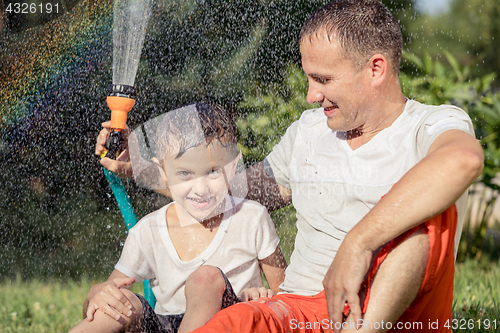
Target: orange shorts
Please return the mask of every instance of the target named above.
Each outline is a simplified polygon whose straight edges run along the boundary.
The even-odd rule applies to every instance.
[[[430,249],[430,256],[421,288],[415,300],[392,327],[390,331],[405,332],[451,332],[451,329],[445,327],[447,322],[451,327],[453,292],[454,270],[454,239],[457,221],[457,214],[455,204],[443,213],[404,233],[384,246],[374,260],[366,281],[367,289],[367,295],[362,309],[364,314],[368,303],[371,284],[378,269],[390,251],[419,229],[421,229],[429,235]],[[325,295],[324,291],[314,296],[303,296],[291,294],[282,294],[276,295],[271,298],[263,298],[231,306],[219,312],[205,325],[194,332],[313,332],[328,332],[331,327],[328,315]],[[349,311],[348,304],[344,311],[345,315]]]

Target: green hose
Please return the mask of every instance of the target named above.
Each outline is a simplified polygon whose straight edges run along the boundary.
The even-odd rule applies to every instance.
[[[121,212],[128,230],[134,226],[138,221],[127,193],[120,178],[106,168],[103,168],[104,172]],[[144,280],[143,283],[144,290],[144,294],[145,298],[153,309],[155,308],[156,299],[151,289],[150,285],[149,280]]]

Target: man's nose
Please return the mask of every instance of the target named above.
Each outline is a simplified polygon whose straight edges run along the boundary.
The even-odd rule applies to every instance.
[[[309,104],[313,104],[317,102],[321,105],[324,98],[324,96],[320,88],[317,83],[309,81],[308,88],[308,90],[306,100]]]

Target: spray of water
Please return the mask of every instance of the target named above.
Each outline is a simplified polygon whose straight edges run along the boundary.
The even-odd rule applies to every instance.
[[[152,0],[115,0],[114,5],[113,36],[113,84],[121,84],[133,86],[139,62],[142,47],[144,40],[147,25],[151,12]]]

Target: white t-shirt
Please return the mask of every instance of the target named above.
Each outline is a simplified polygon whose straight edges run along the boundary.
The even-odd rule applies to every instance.
[[[259,261],[271,255],[277,248],[279,240],[272,221],[265,207],[253,201],[243,200],[238,198],[234,198],[236,209],[227,209],[215,237],[208,247],[197,257],[189,261],[182,261],[179,257],[170,238],[166,221],[166,212],[170,204],[148,215],[139,221],[130,231],[124,246],[120,259],[115,268],[129,277],[135,277],[138,283],[148,278],[157,301],[155,311],[160,314],[179,314],[185,312],[186,304],[184,289],[186,280],[191,273],[204,264],[218,267],[224,272],[231,283],[235,293],[239,294],[244,288],[259,287],[263,285],[260,270]],[[226,204],[230,205],[229,195],[226,199]]]
[[[295,241],[295,247],[288,266],[284,283],[279,287],[286,292],[307,295],[314,295],[323,289],[322,281],[341,243],[347,234],[391,188],[407,171],[424,158],[431,144],[438,135],[449,129],[459,129],[474,135],[472,124],[468,115],[462,110],[453,106],[428,106],[408,99],[404,111],[391,126],[381,131],[367,143],[355,150],[351,149],[344,137],[344,132],[333,131],[329,129],[322,108],[305,111],[299,120],[290,126],[280,142],[266,158],[278,183],[292,190],[292,202],[296,209],[298,232]],[[457,202],[458,222],[456,244],[458,244],[468,195],[464,194]]]

